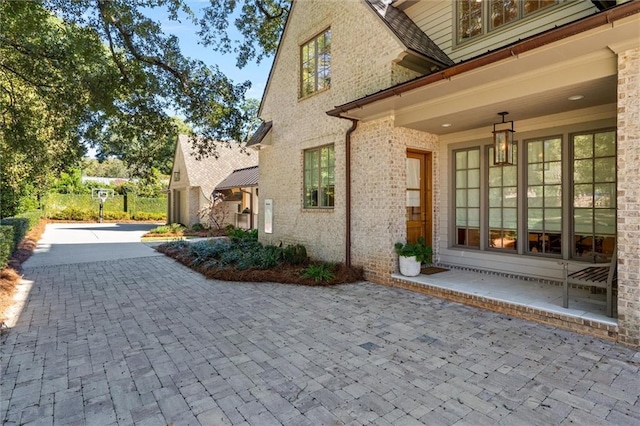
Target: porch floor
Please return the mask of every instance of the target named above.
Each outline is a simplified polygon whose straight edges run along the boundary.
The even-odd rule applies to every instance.
[[[539,281],[505,277],[498,275],[462,270],[452,269],[431,275],[422,274],[416,277],[408,277],[397,274],[391,275],[395,279],[408,282],[422,286],[428,286],[475,296],[489,300],[507,303],[513,305],[532,308],[552,314],[592,321],[611,326],[617,326],[617,319],[606,316],[605,310],[606,300],[606,294],[591,294],[590,289],[570,288],[569,295],[569,308],[562,308],[562,285],[558,285]]]

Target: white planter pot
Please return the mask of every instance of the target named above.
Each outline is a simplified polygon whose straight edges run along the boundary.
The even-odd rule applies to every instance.
[[[421,270],[421,263],[417,261],[415,256],[407,257],[399,256],[399,265],[400,273],[405,276],[409,276],[413,277],[419,275]]]

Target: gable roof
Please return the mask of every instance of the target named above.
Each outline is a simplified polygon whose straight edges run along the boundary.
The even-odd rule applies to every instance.
[[[404,11],[400,10],[393,6],[382,0],[364,0],[376,13],[386,25],[406,47],[408,49],[425,57],[436,66],[443,67],[453,65],[453,61],[426,35]]]
[[[238,143],[233,143],[229,146],[221,142],[217,150],[218,158],[211,156],[198,160],[192,147],[190,137],[186,135],[179,135],[176,148],[176,156],[174,156],[174,163],[172,172],[175,171],[178,151],[180,152],[183,158],[185,170],[180,171],[186,175],[186,180],[177,183],[187,183],[189,187],[200,187],[203,193],[208,196],[218,184],[234,170],[257,165],[258,161],[257,153],[250,154],[246,152],[242,152],[242,145]],[[174,184],[172,180],[170,187]]]
[[[263,122],[252,136],[247,143],[247,147],[258,145],[262,142],[272,128],[272,120],[267,122]]]
[[[254,187],[258,185],[258,181],[259,171],[258,166],[251,167],[235,170],[226,178],[215,187],[215,191],[220,191],[235,188],[250,187]]]
[[[441,68],[453,65],[454,63],[403,11],[380,0],[357,0],[366,3],[397,37],[398,39],[408,50],[426,58],[436,66]],[[297,0],[291,0],[284,26],[280,35],[280,37],[261,99],[257,114],[261,116],[265,98],[270,86],[270,85],[282,45],[289,25],[290,19],[296,4]],[[256,145],[260,142],[252,142],[253,138],[246,146]]]

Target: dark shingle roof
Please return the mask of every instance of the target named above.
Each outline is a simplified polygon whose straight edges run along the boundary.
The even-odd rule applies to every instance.
[[[390,29],[407,48],[425,56],[439,66],[449,66],[455,64],[412,20],[402,11],[394,7],[382,0],[364,0],[380,17]]]
[[[247,147],[259,144],[261,143],[271,129],[272,127],[272,120],[267,122],[263,122],[256,131],[247,143]]]
[[[258,166],[251,167],[235,170],[226,178],[218,184],[215,188],[216,191],[220,191],[234,188],[251,187],[258,185]]]

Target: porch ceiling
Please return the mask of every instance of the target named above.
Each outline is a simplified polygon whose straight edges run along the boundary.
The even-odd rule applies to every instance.
[[[367,121],[394,114],[396,125],[436,134],[443,135],[492,125],[500,119],[497,112],[509,111],[509,119],[517,121],[601,105],[616,104],[617,80],[617,51],[640,45],[639,19],[637,15],[617,22],[613,25],[600,27],[501,61],[491,64],[384,99],[345,112],[343,116]],[[569,96],[582,95],[581,100],[569,101]],[[450,123],[450,128],[441,126]]]

